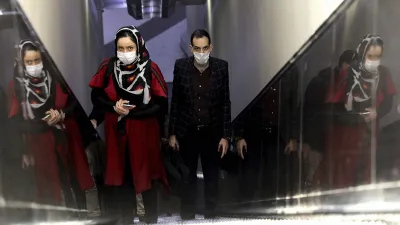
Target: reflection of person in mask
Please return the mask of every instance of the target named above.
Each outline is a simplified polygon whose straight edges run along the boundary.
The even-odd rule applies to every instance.
[[[66,204],[72,207],[73,195],[70,191],[73,186],[86,191],[94,186],[89,170],[79,129],[74,117],[74,108],[76,101],[65,87],[53,76],[49,72],[43,64],[41,52],[36,44],[30,41],[21,41],[15,66],[15,73],[14,80],[10,83],[9,92],[10,103],[9,114],[13,126],[16,126],[28,146],[22,157],[22,167],[27,168],[33,166],[37,186],[38,202],[57,205]]]
[[[115,42],[116,49],[115,56],[103,62],[89,84],[92,89],[92,101],[94,106],[90,118],[95,126],[104,120],[104,122],[107,161],[105,179],[105,184],[115,187],[116,203],[113,207],[123,217],[124,222],[131,223],[133,219],[133,203],[137,200],[138,208],[137,213],[141,221],[157,223],[157,199],[156,182],[160,181],[167,187],[167,182],[160,151],[160,141],[164,134],[162,128],[168,106],[166,83],[157,64],[151,61],[150,56],[140,32],[133,26],[127,26],[119,29],[116,35]],[[135,200],[135,191],[138,196]]]
[[[379,63],[383,53],[383,41],[379,36],[371,35],[366,35],[357,48],[358,61],[340,74],[334,84],[330,88],[327,102],[334,105],[334,119],[332,127],[328,131],[325,154],[316,178],[321,185],[330,188],[342,188],[370,182],[371,168],[371,147],[371,140],[376,138],[376,133],[371,133],[372,130],[378,129],[378,120],[390,111],[396,91],[388,69]]]
[[[313,78],[307,86],[304,98],[304,103],[302,107],[303,111],[303,157],[305,182],[306,188],[310,188],[313,180],[314,173],[320,162],[325,146],[325,142],[327,125],[330,119],[328,115],[330,109],[329,104],[326,103],[326,99],[331,81],[336,79],[341,73],[347,70],[349,66],[355,62],[357,53],[352,50],[346,50],[341,55],[339,59],[339,64],[334,68],[329,67],[320,71],[317,76]],[[288,146],[287,151],[298,150],[297,139],[292,139],[290,144]]]

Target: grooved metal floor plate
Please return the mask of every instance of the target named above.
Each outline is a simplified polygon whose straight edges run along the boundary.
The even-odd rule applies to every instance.
[[[206,219],[205,220],[203,216],[197,215],[195,220],[186,221],[182,221],[179,216],[180,215],[175,215],[168,217],[165,216],[159,217],[158,224],[227,224],[231,225],[242,224],[273,224],[282,225],[280,224],[313,225],[315,224],[332,225],[342,224],[347,225],[366,224],[373,225],[400,224],[400,216],[396,215],[369,215],[346,216],[340,215],[314,216],[301,216],[289,217],[291,216],[274,217],[262,219],[255,219],[247,218],[249,219],[237,218],[226,218]],[[136,219],[134,224],[145,224],[140,222]]]

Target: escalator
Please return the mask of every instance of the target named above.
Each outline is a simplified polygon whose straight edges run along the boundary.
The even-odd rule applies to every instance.
[[[369,151],[374,154],[370,163],[374,182],[337,188],[318,185],[316,177],[333,177],[331,173],[322,174],[319,169],[327,154],[325,150],[326,133],[335,122],[332,118],[333,108],[324,109],[323,113],[311,107],[322,103],[330,80],[319,83],[317,91],[310,91],[310,85],[314,79],[322,71],[334,72],[340,55],[346,49],[356,50],[359,41],[363,35],[370,32],[381,34],[391,48],[385,49],[384,62],[394,74],[399,74],[400,70],[397,66],[398,53],[396,43],[400,38],[400,34],[387,25],[400,22],[397,11],[399,4],[396,0],[381,1],[378,5],[366,0],[355,0],[339,8],[321,27],[248,106],[239,115],[233,122],[233,133],[247,142],[247,150],[242,161],[237,156],[236,142],[233,142],[229,165],[225,171],[221,171],[219,216],[212,220],[204,220],[201,216],[191,221],[181,221],[175,213],[171,216],[160,216],[158,224],[201,224],[205,223],[230,224],[242,223],[253,224],[305,223],[307,224],[336,223],[357,224],[361,223],[376,224],[397,224],[400,220],[398,216],[400,209],[399,198],[399,157],[396,146],[400,146],[397,133],[400,132],[396,106],[381,119],[380,127],[382,132],[378,141],[367,138],[369,142],[376,143],[376,149],[369,145]],[[73,92],[67,91],[68,97],[77,102],[72,109],[71,117],[77,123],[81,142],[81,153],[85,153],[87,162],[82,165],[90,172],[96,187],[84,190],[72,186],[72,202],[59,204],[44,204],[36,200],[37,179],[32,168],[23,169],[21,159],[27,148],[24,137],[8,118],[10,102],[8,87],[14,76],[14,60],[17,55],[16,47],[21,39],[29,39],[42,44],[42,60],[49,72],[65,91],[71,89],[19,6],[15,3],[2,5],[0,0],[0,45],[3,53],[0,62],[1,75],[0,80],[0,154],[1,158],[0,181],[0,224],[33,224],[45,221],[49,224],[76,221],[76,224],[116,224],[117,218],[103,213],[107,211],[110,191],[103,185],[102,177],[104,166],[104,144],[89,120]],[[393,75],[394,84],[400,84],[398,76]],[[288,143],[294,144],[290,150]],[[335,139],[337,133],[331,133]]]
[[[349,70],[346,66],[355,67],[359,59],[357,55],[346,56],[345,50],[357,51],[357,47],[365,34],[378,34],[385,41],[385,45],[396,45],[398,34],[392,30],[392,24],[400,22],[400,17],[394,15],[393,7],[400,3],[395,1],[375,2],[359,0],[360,1],[345,1],[275,76],[248,106],[233,120],[233,129],[236,136],[246,141],[247,147],[243,160],[239,163],[239,174],[226,179],[223,183],[223,193],[229,190],[230,196],[226,196],[218,214],[225,217],[282,220],[288,222],[330,222],[330,218],[355,222],[367,221],[386,224],[393,223],[397,224],[399,219],[398,197],[399,185],[397,172],[399,159],[398,148],[399,117],[397,103],[388,92],[378,97],[372,93],[369,100],[372,108],[378,109],[378,123],[366,123],[361,115],[364,111],[352,111],[342,110],[346,103],[329,102],[337,92],[340,82],[350,82],[353,77],[338,78],[340,74],[347,74]],[[385,48],[380,68],[386,67],[392,72],[391,80],[378,83],[390,89],[394,87],[398,90],[398,65],[394,59],[398,57],[398,46],[391,53]],[[379,110],[383,107],[375,99],[387,98],[390,103],[385,113]],[[352,118],[353,125],[348,121],[344,122],[341,118]],[[361,132],[363,137],[356,137]],[[354,129],[351,133],[346,129]],[[385,72],[379,72],[381,77]]]
[[[101,219],[101,212],[105,210],[105,188],[102,176],[105,165],[104,152],[104,144],[89,120],[83,108],[60,72],[47,50],[38,37],[16,1],[0,1],[0,44],[2,51],[0,85],[0,132],[1,136],[0,141],[0,224],[30,224],[47,221],[53,224],[59,221],[80,220],[95,218],[97,224],[115,224],[118,219],[110,218]],[[25,55],[24,60],[25,65],[35,65],[26,63],[42,62],[47,79],[43,81],[33,76],[29,77],[20,69],[21,63],[16,61],[19,54]],[[63,122],[46,127],[35,118],[46,112],[39,107],[59,108],[58,112],[63,114]],[[26,58],[28,53],[33,54],[40,51],[41,53],[33,59]],[[54,144],[57,153],[40,153],[52,148]],[[30,40],[24,43],[19,40]],[[31,146],[42,146],[36,149]]]

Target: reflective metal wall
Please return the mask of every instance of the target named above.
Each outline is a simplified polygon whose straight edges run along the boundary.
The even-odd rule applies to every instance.
[[[229,1],[217,1],[216,7],[213,11],[212,18],[214,49],[215,56],[222,58],[228,61],[230,65],[230,77],[232,100],[232,114],[233,118],[248,104],[293,55],[340,4],[343,0],[295,0],[263,1],[251,0],[247,1],[237,0],[231,0]]]
[[[1,176],[0,211],[0,224],[7,224],[24,221],[30,223],[36,220],[65,220],[69,216],[67,211],[72,210],[75,218],[79,218],[83,214],[88,215],[87,210],[91,216],[100,216],[100,206],[98,198],[98,191],[102,186],[101,176],[96,176],[98,165],[101,160],[95,152],[100,152],[103,143],[90,122],[77,96],[87,100],[86,107],[91,108],[87,85],[89,79],[97,67],[94,62],[99,56],[97,49],[92,50],[91,46],[97,46],[97,38],[84,39],[82,32],[93,33],[93,23],[75,26],[70,12],[77,9],[76,4],[56,6],[40,4],[45,1],[36,1],[37,4],[23,5],[32,19],[28,19],[21,9],[21,5],[14,1],[0,1],[0,47],[3,53],[0,59],[1,70],[0,83],[0,169]],[[43,73],[28,76],[20,66],[28,65],[28,59],[33,67],[43,65]],[[53,124],[44,122],[45,114],[54,109],[58,111],[58,121]],[[24,58],[17,58],[21,41],[29,39],[31,50],[23,50]],[[39,40],[36,31],[31,25],[34,20],[41,33]],[[28,52],[35,54],[34,59],[25,58]],[[51,54],[55,55],[58,60],[55,64]],[[62,75],[58,67],[65,69]],[[62,10],[70,10],[68,15]],[[57,12],[52,14],[50,7]],[[46,45],[40,39],[46,40]],[[68,19],[72,24],[68,26]]]
[[[400,32],[394,28],[400,21],[400,16],[395,12],[400,5],[397,0],[379,1],[358,0],[340,10],[338,17],[327,26],[295,57],[286,66],[245,111],[241,112],[234,123],[236,137],[245,138],[237,142],[237,148],[246,143],[248,148],[244,153],[244,158],[238,163],[239,173],[235,178],[238,185],[236,194],[229,195],[239,197],[236,201],[246,203],[241,210],[251,214],[281,213],[286,214],[340,212],[393,211],[398,212],[399,164],[399,141],[400,123],[398,91],[400,87],[399,48],[398,43]],[[237,68],[248,69],[249,73],[242,72],[240,79],[246,85],[247,74],[258,74],[252,66],[254,61],[263,60],[259,67],[268,70],[268,60],[276,60],[272,55],[270,59],[259,58],[260,51],[253,51],[243,48],[243,63]],[[250,94],[248,89],[232,86],[233,96]],[[374,71],[368,66],[370,62],[380,60],[379,67]],[[250,36],[246,38],[246,43],[259,40],[260,36]],[[229,49],[231,53],[241,45],[241,41],[236,41],[237,45]],[[226,183],[225,190],[230,190],[234,183]],[[373,53],[371,49],[379,45],[379,52]],[[226,197],[227,205],[232,205],[232,198]],[[279,56],[280,50],[275,50],[271,52]]]

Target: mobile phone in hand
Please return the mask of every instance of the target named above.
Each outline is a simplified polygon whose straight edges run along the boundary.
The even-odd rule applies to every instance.
[[[48,119],[50,116],[50,114],[47,115],[41,119],[45,120]]]
[[[122,105],[125,107],[133,107],[135,105],[131,105],[126,103]]]

